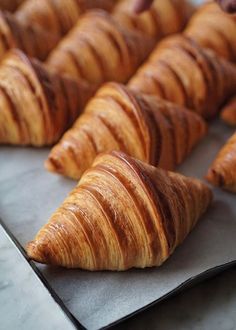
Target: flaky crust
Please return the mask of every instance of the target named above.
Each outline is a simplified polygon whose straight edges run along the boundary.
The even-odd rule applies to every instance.
[[[231,126],[236,127],[236,96],[231,99],[230,100],[222,109],[220,116],[223,121],[227,124]]]
[[[129,87],[137,91],[144,93],[156,95],[180,105],[182,105],[192,109],[202,116],[208,119],[213,117],[217,114],[221,107],[236,91],[236,67],[232,64],[220,58],[209,51],[203,49],[190,39],[182,35],[177,35],[166,39],[160,43],[152,53],[148,61],[143,64],[129,82]]]
[[[76,25],[51,53],[46,63],[48,67],[58,73],[67,74],[74,78],[81,78],[92,83],[102,83],[106,81],[113,80],[121,82],[126,82],[145,58],[150,52],[154,44],[154,40],[147,36],[133,31],[126,30],[119,26],[111,16],[105,12],[96,10],[83,15]]]
[[[61,37],[67,33],[76,23],[81,14],[83,14],[86,10],[94,8],[101,8],[105,10],[111,10],[116,2],[115,0],[25,0],[23,4],[19,7],[15,15],[19,21],[23,22],[26,26],[31,26],[32,24],[37,25],[46,30],[52,32],[56,35]]]
[[[134,9],[136,0],[121,0],[115,7],[113,13],[114,18],[124,26],[130,29],[138,30],[142,32],[147,35],[153,36],[157,40],[161,39],[164,36],[181,31],[187,21],[193,12],[193,7],[189,2],[184,0],[180,1],[176,0],[154,0],[151,8],[143,13],[138,15],[134,13]]]
[[[39,59],[44,60],[53,48],[57,44],[58,40],[57,36],[52,33],[48,31],[47,32],[43,30],[38,27],[33,26],[27,27],[18,21],[12,14],[5,12],[0,12],[0,60],[7,51],[12,48],[18,48],[24,51],[28,55]]]
[[[97,154],[101,152],[108,152],[114,150],[120,150],[134,157],[154,165],[158,165],[166,169],[172,169],[182,162],[193,148],[206,133],[206,124],[199,116],[174,104],[169,103],[153,96],[145,96],[138,93],[131,92],[127,87],[116,83],[108,83],[98,90],[96,95],[88,104],[84,112],[77,120],[71,129],[67,132],[56,146],[52,150],[46,163],[47,169],[76,179],[80,178],[82,174],[92,163]]]
[[[230,15],[221,10],[219,6],[214,1],[209,2],[200,7],[192,17],[189,22],[185,30],[185,34],[197,42],[201,47],[208,48],[213,50],[219,55],[231,61],[236,61],[236,45],[235,41],[236,29],[236,15]]]
[[[231,138],[230,138],[222,149],[219,153],[208,171],[207,176],[208,181],[214,185],[235,193],[236,193],[236,132]]]
[[[70,268],[81,268],[91,270],[125,270],[135,266],[141,268],[161,265],[173,252],[193,228],[201,215],[205,212],[212,198],[211,190],[199,180],[184,177],[179,174],[163,171],[134,159],[122,153],[113,152],[98,156],[93,165],[84,175],[77,186],[69,195],[61,206],[52,216],[48,223],[39,232],[33,242],[28,243],[27,252],[30,258],[42,263],[58,265]]]
[[[47,71],[39,61],[31,60],[20,50],[12,50],[3,60],[0,66],[0,107],[1,111],[0,122],[0,144],[7,144],[28,145],[39,146],[50,145],[58,140],[62,134],[73,122],[83,108],[87,100],[94,93],[94,88],[82,82],[74,81],[68,78],[58,76]]]

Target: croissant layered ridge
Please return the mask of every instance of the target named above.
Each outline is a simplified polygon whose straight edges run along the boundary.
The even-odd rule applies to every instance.
[[[185,34],[197,42],[200,46],[204,48],[208,48],[213,50],[219,55],[231,61],[236,61],[236,46],[235,42],[236,28],[236,15],[230,15],[221,10],[217,3],[214,0],[203,5],[194,13],[189,22],[184,32]]]
[[[49,171],[56,172],[75,179],[79,179],[84,171],[90,166],[97,154],[114,150],[119,150],[125,152],[130,155],[153,165],[158,165],[163,168],[168,169],[173,169],[184,160],[191,150],[202,138],[206,133],[207,129],[206,124],[201,117],[194,113],[174,104],[162,100],[154,96],[149,96],[133,92],[126,86],[116,83],[107,83],[97,91],[96,95],[90,100],[81,116],[77,119],[72,128],[68,130],[56,146],[51,151],[45,166]]]
[[[42,263],[64,266],[68,268],[80,268],[90,270],[115,270],[120,271],[135,267],[141,268],[161,265],[173,252],[193,228],[210,203],[212,198],[211,192],[205,184],[198,180],[185,177],[179,174],[169,172],[153,167],[119,152],[112,152],[97,157],[92,166],[83,176],[77,186],[70,194],[59,208],[52,216],[49,221],[39,232],[33,241],[28,244],[27,251],[30,258]]]
[[[43,61],[58,42],[58,37],[54,34],[49,31],[46,32],[39,27],[32,26],[28,27],[18,21],[15,16],[10,13],[6,12],[0,12],[0,59],[4,56],[7,51],[12,48],[18,48],[22,50],[30,56],[37,58]]]
[[[189,1],[181,0],[183,1],[169,0],[154,0],[150,9],[145,11],[144,13],[138,15],[134,13],[134,9],[136,0],[121,0],[115,7],[113,13],[114,18],[124,26],[130,29],[134,29],[142,32],[147,35],[153,36],[157,41],[164,36],[181,31],[187,22],[190,17],[193,13],[194,9],[192,5]]]
[[[50,145],[58,140],[62,134],[73,122],[83,108],[87,100],[92,94],[95,91],[85,83],[76,81],[48,72],[41,63],[36,60],[29,59],[24,53],[19,50],[12,50],[2,61],[0,67],[0,144],[7,144],[26,145],[39,146]]]
[[[223,148],[220,151],[208,171],[207,176],[208,181],[214,185],[222,188],[231,192],[236,193],[236,131],[231,138],[227,142]]]
[[[87,10],[94,8],[101,8],[110,11],[113,7],[117,1],[111,0],[53,0],[25,0],[23,4],[19,7],[15,15],[19,21],[24,23],[26,26],[37,25],[46,30],[52,32],[58,36],[62,37],[64,35],[75,25],[81,14],[82,14]]]
[[[182,35],[177,35],[165,39],[156,47],[147,61],[139,68],[137,72],[131,79],[128,85],[134,90],[149,94],[157,95],[162,98],[186,107],[193,110],[205,118],[209,119],[215,116],[221,108],[224,103],[233,95],[235,95],[236,87],[236,66],[211,52],[200,47],[193,41],[187,37]]]
[[[127,30],[122,27],[107,13],[103,11],[95,10],[83,15],[74,28],[70,31],[66,37],[62,39],[54,50],[50,54],[46,62],[47,66],[52,70],[58,73],[66,74],[74,78],[83,79],[91,83],[102,83],[106,81],[113,80],[120,82],[126,82],[151,51],[154,45],[154,39],[132,30]]]

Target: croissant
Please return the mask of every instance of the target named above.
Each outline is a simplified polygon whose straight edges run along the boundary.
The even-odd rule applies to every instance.
[[[208,181],[215,185],[232,192],[236,193],[236,132],[231,138],[230,138],[226,144],[221,150],[208,171],[207,176]]]
[[[78,115],[88,99],[93,93],[92,87],[85,83],[74,81],[68,78],[49,73],[37,60],[30,60],[24,53],[19,50],[12,50],[3,60],[0,67],[0,107],[1,111],[0,122],[0,144],[14,144],[40,146],[49,145],[57,141],[62,134],[72,123]]]
[[[111,10],[116,2],[115,0],[39,0],[26,0],[19,8],[16,13],[16,16],[20,21],[29,26],[33,25],[37,25],[59,36],[63,36],[74,26],[78,19],[80,15],[89,9],[96,8],[102,8],[109,11]]]
[[[166,39],[160,43],[152,53],[148,61],[143,65],[139,69],[129,82],[129,87],[137,91],[144,93],[157,95],[162,98],[194,110],[200,115],[208,119],[216,115],[222,106],[236,91],[236,66],[206,50],[202,49],[194,42],[185,36],[177,35]]]
[[[215,51],[219,55],[227,59],[232,61],[236,61],[236,45],[235,41],[236,29],[236,16],[227,14],[221,10],[217,4],[213,1],[214,2],[207,3],[200,7],[192,17],[189,22],[185,31],[185,34],[197,42],[201,46],[205,48],[209,48]]]
[[[5,10],[7,11],[14,12],[21,3],[23,3],[24,0],[0,0],[0,10]]]
[[[140,31],[147,35],[153,36],[157,40],[161,39],[162,37],[182,30],[185,24],[193,12],[193,7],[188,1],[184,0],[180,1],[172,0],[154,0],[154,1],[150,9],[139,15],[135,14],[133,9],[137,0],[123,0],[118,2],[114,9],[113,14],[116,20],[120,22],[124,26],[128,27],[130,29],[135,29]]]
[[[51,53],[46,63],[48,67],[58,73],[67,74],[74,78],[84,79],[89,82],[100,84],[109,80],[115,80],[121,82],[127,81],[141,63],[150,52],[154,44],[154,40],[148,37],[134,31],[125,30],[115,22],[109,14],[103,11],[92,11],[82,16],[76,25]]]
[[[159,166],[166,169],[173,169],[184,160],[192,149],[206,133],[206,124],[199,116],[174,104],[169,103],[153,96],[146,96],[132,92],[125,86],[115,83],[107,83],[98,91],[94,98],[92,98],[85,109],[84,113],[79,117],[71,129],[67,131],[61,140],[52,150],[45,164],[47,169],[50,171],[59,173],[75,179],[79,179],[84,171],[90,166],[97,154],[114,150],[120,150],[132,156],[151,164]]]
[[[58,42],[58,38],[54,34],[46,32],[41,29],[37,27],[27,27],[20,23],[14,16],[9,13],[5,12],[5,13],[0,12],[0,60],[6,52],[11,48],[18,48],[24,51],[30,56],[35,57],[39,59],[44,60],[52,49],[56,44]]]
[[[220,115],[221,119],[227,124],[231,126],[236,126],[236,96],[235,96],[224,106]]]
[[[90,82],[102,83],[106,81],[113,80],[124,83],[131,77],[141,63],[147,56],[153,48],[154,44],[162,37],[170,33],[179,31],[183,26],[189,16],[190,6],[186,1],[162,0],[155,0],[153,9],[142,15],[134,17],[130,9],[126,11],[126,7],[130,5],[130,0],[123,1],[114,8],[112,16],[102,11],[96,11],[83,15],[75,26],[71,31],[58,45],[49,56],[47,63],[51,70],[61,73],[65,73],[75,78],[82,78]],[[134,30],[126,20],[132,20],[136,27]],[[124,19],[124,10],[126,19]],[[161,15],[165,12],[164,17]]]
[[[132,267],[142,268],[161,265],[183,241],[210,204],[212,197],[210,189],[199,180],[185,177],[179,174],[168,172],[154,167],[118,152],[112,152],[97,157],[92,166],[84,175],[77,186],[65,200],[61,206],[52,216],[48,223],[39,232],[33,241],[28,244],[27,249],[28,256],[33,260],[43,263],[63,266],[69,268],[80,268],[90,270],[126,270]]]

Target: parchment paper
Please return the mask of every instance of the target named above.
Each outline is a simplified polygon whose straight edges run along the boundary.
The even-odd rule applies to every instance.
[[[97,272],[93,273],[79,270],[66,270],[59,268],[53,268],[37,265],[52,287],[75,317],[88,329],[97,329],[108,325],[132,313],[165,295],[187,280],[211,268],[236,260],[236,196],[214,188],[215,198],[213,205],[184,243],[162,267],[143,270],[133,270],[121,273],[111,272]],[[48,150],[25,149],[5,147],[0,147],[0,216],[6,225],[23,246],[31,239],[63,200],[71,189],[75,186],[76,182],[47,173],[43,167],[43,162],[48,154]],[[221,123],[217,122],[211,126],[208,136],[195,150],[179,170],[184,174],[202,178],[205,174],[208,167],[219,149],[233,132]]]

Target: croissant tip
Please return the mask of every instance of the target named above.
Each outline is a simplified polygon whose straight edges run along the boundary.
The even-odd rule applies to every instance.
[[[59,160],[56,159],[50,156],[49,156],[47,160],[44,163],[45,168],[50,172],[54,172],[61,173],[62,171],[62,166]]]
[[[209,182],[215,186],[221,187],[224,186],[224,179],[222,175],[223,174],[220,174],[217,170],[210,168],[208,171],[206,176],[205,177],[207,180]]]
[[[41,263],[45,264],[48,263],[47,259],[44,252],[40,252],[44,250],[43,248],[41,249],[39,245],[34,241],[30,241],[26,246],[26,250],[27,254],[30,259],[35,261]]]

